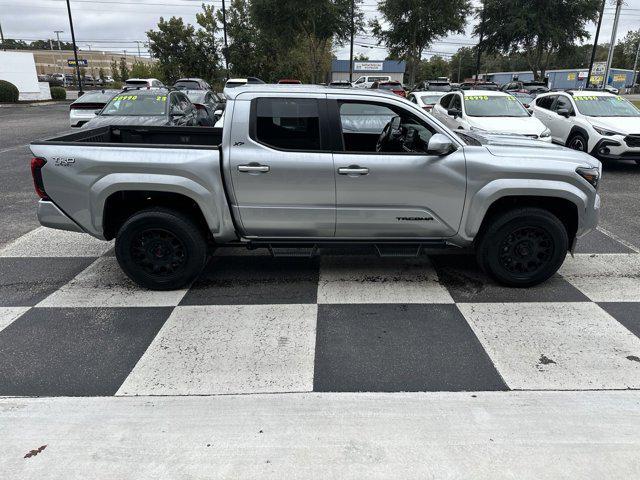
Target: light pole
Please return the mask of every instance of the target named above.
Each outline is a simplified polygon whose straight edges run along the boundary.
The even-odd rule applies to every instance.
[[[480,67],[481,55],[482,44],[484,35],[485,8],[485,4],[483,0],[482,5],[481,21],[480,25],[479,40],[477,47],[477,54],[475,74],[475,81],[477,84],[478,80]],[[536,74],[534,71],[534,77]]]
[[[354,17],[354,4],[355,0],[351,0],[351,21],[350,44],[350,48],[349,79],[349,83],[353,82],[353,61],[354,39],[355,22]]]
[[[616,5],[616,10],[612,32],[611,37],[609,50],[606,68],[604,77],[603,82],[603,88],[607,86],[608,82],[608,78],[611,67],[615,45],[616,38],[619,20],[622,4],[622,0],[617,0]]]
[[[53,32],[57,35],[58,54],[60,65],[61,72],[63,75],[63,84],[66,84],[66,80],[64,77],[64,68],[61,49],[60,34],[65,32],[57,30]]]
[[[73,24],[70,4],[70,0],[66,0],[69,20],[72,39],[76,72],[78,83],[79,91],[78,96],[84,95],[83,89],[77,52],[77,49]]]
[[[225,69],[226,71],[226,78],[228,81],[229,77],[228,52],[227,29],[226,12],[226,7],[225,0],[222,0],[222,4],[223,26],[224,48]]]
[[[589,88],[593,66],[595,58],[598,42],[600,30],[604,13],[604,9],[606,4],[606,0],[602,0],[601,9],[600,7],[599,17],[596,30],[589,66],[588,74],[587,75],[586,88]]]

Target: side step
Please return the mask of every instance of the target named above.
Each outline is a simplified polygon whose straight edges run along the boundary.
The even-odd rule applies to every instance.
[[[416,257],[420,255],[422,249],[422,245],[418,244],[417,245],[407,244],[376,244],[375,247],[380,257]]]
[[[305,257],[309,258],[314,256],[318,254],[318,249],[316,245],[304,246],[279,246],[269,245],[269,251],[273,257]]]

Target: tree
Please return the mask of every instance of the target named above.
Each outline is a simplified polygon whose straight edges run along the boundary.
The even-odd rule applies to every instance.
[[[351,8],[351,0],[314,0],[310,2],[303,2],[299,0],[252,0],[249,7],[252,21],[259,30],[266,33],[281,46],[288,45],[290,50],[298,41],[305,45],[310,61],[310,79],[313,84],[321,80],[326,72],[323,67],[324,59],[330,53],[333,42],[341,43],[349,37],[352,23]],[[361,22],[361,12],[355,11],[355,22],[356,28],[360,28]]]
[[[161,17],[157,26],[159,30],[151,30],[146,33],[149,40],[149,50],[154,58],[158,58],[158,66],[164,80],[171,83],[182,77],[201,77],[213,83],[220,77],[220,51],[218,41],[215,35],[219,29],[217,25],[215,12],[213,6],[203,5],[203,11],[196,16],[198,28],[183,22],[182,18],[171,17],[168,21]]]
[[[123,80],[120,76],[118,64],[116,60],[112,58],[110,65],[110,67],[111,75],[115,82],[122,82]]]
[[[439,77],[449,77],[450,66],[449,62],[442,57],[434,54],[429,60],[422,60],[416,75],[416,82],[427,80],[435,79]]]
[[[384,43],[392,55],[406,60],[408,65],[408,84],[415,84],[416,75],[423,52],[437,39],[450,33],[463,33],[467,15],[471,9],[469,0],[381,0],[378,4],[378,9],[382,15],[383,21],[374,20],[371,24],[374,35],[378,38],[379,42]]]
[[[454,82],[462,82],[467,78],[471,78],[475,72],[475,49],[468,47],[461,47],[451,58],[449,76]]]
[[[484,7],[477,10],[477,16],[484,19],[474,28],[474,33],[483,37],[480,47],[482,51],[505,54],[522,53],[530,69],[538,79],[543,79],[553,54],[579,41],[590,37],[585,27],[586,23],[597,19],[598,11],[601,0],[484,0]]]
[[[354,61],[369,61],[370,59],[370,58],[362,53],[359,54],[354,56]]]
[[[640,30],[628,32],[626,36],[618,42],[614,50],[612,65],[614,67],[621,68],[632,69],[635,61],[636,55],[640,41]]]
[[[120,61],[118,69],[118,74],[120,81],[124,82],[125,81],[129,78],[130,78],[130,71],[126,62],[125,58],[121,58]]]

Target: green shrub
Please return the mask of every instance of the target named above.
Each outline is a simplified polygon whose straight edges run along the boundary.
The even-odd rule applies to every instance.
[[[0,79],[0,102],[18,102],[19,92],[17,87],[9,82]]]
[[[64,88],[56,86],[57,87],[52,87],[50,88],[51,96],[53,100],[66,100],[66,91]]]

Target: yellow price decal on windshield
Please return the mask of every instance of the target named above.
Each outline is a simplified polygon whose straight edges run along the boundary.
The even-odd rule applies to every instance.
[[[167,96],[157,96],[156,99],[156,101],[161,101],[165,102],[167,100]]]
[[[574,100],[585,101],[591,101],[598,100],[598,96],[576,96],[575,95]]]
[[[466,96],[465,99],[468,100],[488,100],[489,97],[484,95],[477,95],[475,96]]]
[[[138,96],[136,95],[122,95],[115,97],[114,101],[115,100],[130,100],[134,101],[137,100]]]

